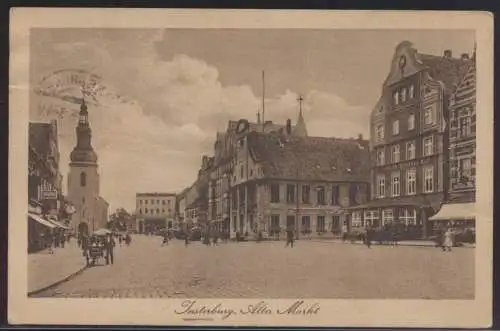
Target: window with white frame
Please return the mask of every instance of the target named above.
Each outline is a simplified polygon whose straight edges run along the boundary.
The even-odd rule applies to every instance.
[[[385,156],[384,149],[378,149],[376,153],[377,161],[377,165],[384,165],[385,161]]]
[[[426,125],[433,124],[434,122],[434,108],[432,107],[426,107],[424,110],[424,122]]]
[[[423,180],[424,188],[423,186],[424,193],[430,193],[434,191],[434,169],[432,165],[428,165],[428,166],[423,167],[423,172],[424,182]]]
[[[415,116],[414,114],[410,114],[408,118],[408,130],[413,130],[415,127]]]
[[[400,220],[406,225],[416,225],[417,223],[416,214],[416,210],[413,208],[402,208],[400,211]]]
[[[428,156],[433,154],[433,148],[434,146],[433,141],[433,137],[431,136],[427,137],[425,137],[423,143],[424,147],[423,154],[424,156]]]
[[[376,133],[376,138],[377,140],[381,140],[384,139],[384,128],[383,124],[378,124],[376,127],[375,131]]]
[[[377,197],[381,198],[385,197],[385,175],[377,175]]]
[[[406,190],[407,195],[412,195],[416,194],[416,169],[408,169],[406,173]]]
[[[354,211],[352,214],[351,224],[353,228],[356,228],[363,227],[363,224],[362,215],[361,211]]]
[[[411,160],[415,158],[416,151],[415,146],[415,142],[413,141],[409,141],[411,142],[407,142],[406,147],[406,158],[407,160]]]
[[[378,211],[376,210],[370,211],[366,210],[364,214],[364,222],[366,226],[373,226],[378,219],[379,218]]]
[[[403,104],[406,100],[407,93],[407,89],[406,88],[402,88],[401,93],[401,101]]]
[[[459,160],[459,177],[462,182],[466,181],[467,183],[471,177],[472,173],[472,165],[471,158],[465,158]]]
[[[471,135],[471,118],[469,117],[464,118],[460,119],[460,136],[462,137],[466,137],[470,135]]]
[[[391,173],[392,191],[392,196],[399,196],[400,194],[400,173],[398,172],[396,172],[392,174]]]
[[[394,120],[392,123],[392,131],[393,135],[398,135],[399,133],[399,120]]]
[[[396,163],[400,161],[400,145],[393,145],[391,148],[391,161],[394,163]]]
[[[395,91],[393,96],[394,100],[394,104],[397,105],[399,104],[399,95],[398,91]]]
[[[383,223],[384,225],[393,223],[394,219],[393,210],[391,209],[387,209],[383,210]]]
[[[414,85],[410,85],[409,92],[409,98],[412,99],[414,98]]]

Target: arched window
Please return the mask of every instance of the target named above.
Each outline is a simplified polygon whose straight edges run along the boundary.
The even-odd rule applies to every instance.
[[[80,177],[80,182],[81,186],[86,186],[86,174],[85,172],[81,172]]]

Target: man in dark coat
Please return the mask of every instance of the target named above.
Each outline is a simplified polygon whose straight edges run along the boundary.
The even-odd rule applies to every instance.
[[[113,237],[110,233],[107,237],[106,241],[105,239],[106,258],[106,264],[114,264],[114,250],[115,242]]]

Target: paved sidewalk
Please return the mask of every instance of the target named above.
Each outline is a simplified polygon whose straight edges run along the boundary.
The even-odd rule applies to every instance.
[[[424,240],[409,240],[405,241],[398,241],[397,245],[406,246],[411,246],[432,247],[436,247],[436,243],[434,241]],[[321,242],[329,243],[352,244],[365,244],[360,241],[352,242],[348,240],[344,242],[340,239],[325,238],[325,239],[314,238],[310,241]],[[475,248],[475,244],[463,243],[462,247],[471,248]],[[376,242],[372,242],[372,245],[380,245]],[[309,240],[308,238],[303,240]],[[382,245],[388,245],[387,243]]]
[[[66,243],[65,248],[55,248],[53,254],[51,254],[46,250],[36,253],[28,254],[28,294],[39,291],[47,287],[60,282],[84,269],[86,265],[85,259],[82,255],[82,250],[78,248],[76,240],[73,239],[70,243]]]

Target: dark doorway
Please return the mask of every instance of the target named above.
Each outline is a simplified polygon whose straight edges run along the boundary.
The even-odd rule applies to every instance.
[[[168,221],[167,228],[170,229],[171,229],[173,225],[172,226],[172,221]]]
[[[89,234],[89,230],[88,225],[86,222],[80,222],[78,226],[78,233],[84,235],[82,234],[87,235]]]

